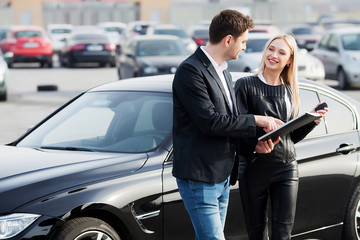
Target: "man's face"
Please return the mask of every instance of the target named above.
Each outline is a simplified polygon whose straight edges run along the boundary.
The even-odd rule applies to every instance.
[[[247,29],[245,32],[238,37],[236,38],[232,38],[229,49],[228,54],[229,61],[231,59],[237,59],[240,52],[246,50],[246,43],[248,40],[249,33]]]

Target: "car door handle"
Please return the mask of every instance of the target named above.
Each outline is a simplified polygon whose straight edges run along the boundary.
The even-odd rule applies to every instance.
[[[340,145],[339,148],[336,149],[336,152],[342,154],[350,154],[348,153],[353,152],[357,149],[356,148],[353,144],[346,144],[344,143]]]

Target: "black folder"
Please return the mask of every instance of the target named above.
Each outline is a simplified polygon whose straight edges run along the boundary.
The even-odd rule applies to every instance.
[[[270,132],[265,134],[259,138],[258,137],[258,141],[262,141],[266,140],[270,138],[274,141],[280,136],[280,137],[285,135],[317,119],[323,117],[318,113],[314,113],[306,112],[289,121],[283,125],[276,129]]]

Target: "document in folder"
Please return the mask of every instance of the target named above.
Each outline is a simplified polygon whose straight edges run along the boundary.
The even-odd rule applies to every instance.
[[[262,141],[266,140],[270,138],[274,141],[280,136],[280,137],[285,135],[319,118],[321,118],[321,114],[317,113],[314,113],[306,112],[289,121],[283,125],[276,129],[258,138],[258,141]]]

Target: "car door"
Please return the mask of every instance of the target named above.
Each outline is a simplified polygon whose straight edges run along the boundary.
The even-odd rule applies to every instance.
[[[194,231],[188,214],[185,208],[177,187],[176,179],[172,175],[172,155],[171,153],[168,159],[164,164],[163,179],[163,207],[164,231],[163,235],[165,240],[174,240],[195,239]],[[241,205],[238,184],[231,186],[230,197],[226,221],[225,229],[226,240],[246,240],[247,238]]]
[[[321,123],[303,140],[295,145],[297,152],[297,158],[299,165],[299,171],[300,179],[295,223],[293,231],[293,236],[300,236],[306,232],[317,230],[321,228],[334,227],[340,226],[344,218],[344,210],[350,193],[349,192],[358,162],[359,135],[357,129],[357,116],[351,105],[350,105],[342,99],[320,89],[315,89],[303,86],[300,91],[301,103],[300,112],[309,111],[320,101],[326,101],[329,107],[329,111],[326,115]],[[334,235],[334,239],[338,239]]]
[[[320,41],[318,47],[311,52],[311,54],[321,60],[324,66],[325,71],[326,75],[332,77],[336,76],[336,73],[337,69],[334,65],[334,58],[338,58],[338,53],[335,49],[336,43],[336,41],[333,34],[326,34]]]

